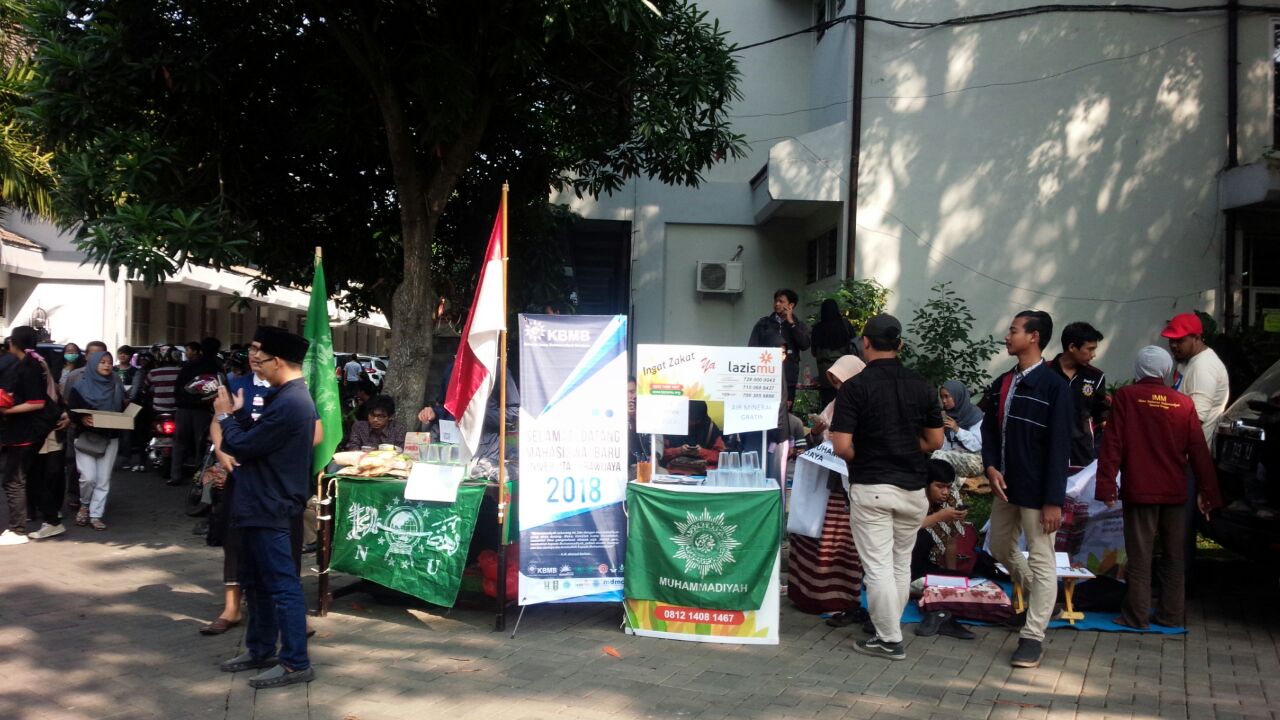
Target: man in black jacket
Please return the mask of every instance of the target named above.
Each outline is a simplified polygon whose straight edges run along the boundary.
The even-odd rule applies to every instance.
[[[991,511],[990,547],[995,558],[1008,568],[1014,581],[1029,592],[1025,624],[1011,663],[1014,667],[1038,668],[1042,654],[1042,644],[1057,594],[1055,535],[1061,524],[1070,448],[1071,391],[1064,378],[1047,368],[1041,354],[1052,336],[1052,319],[1043,311],[1022,311],[1015,316],[1005,340],[1008,354],[1017,357],[1018,365],[995,380],[984,400],[993,411],[985,413],[982,426],[984,471],[996,496]],[[1024,558],[1018,547],[1019,536],[1025,533],[1029,557]]]
[[[748,343],[748,347],[767,347],[780,349],[783,357],[783,366],[787,392],[786,399],[788,404],[793,401],[798,380],[800,352],[810,348],[810,332],[807,324],[795,318],[795,309],[799,298],[795,291],[784,288],[776,291],[774,295],[774,312],[758,320],[751,333]]]
[[[1061,334],[1062,352],[1049,362],[1049,367],[1068,382],[1073,403],[1072,416],[1070,466],[1077,469],[1085,467],[1097,459],[1095,433],[1100,429],[1108,411],[1104,372],[1091,364],[1103,335],[1087,322],[1072,322],[1063,328]]]
[[[220,348],[220,341],[214,338],[207,338],[199,343],[192,342],[187,345],[188,360],[183,364],[175,382],[175,432],[173,444],[169,485],[179,486],[187,483],[183,467],[188,457],[195,457],[198,465],[200,456],[208,449],[208,435],[212,414],[210,400],[188,392],[187,387],[192,381],[203,375],[216,375],[219,371],[217,352]]]

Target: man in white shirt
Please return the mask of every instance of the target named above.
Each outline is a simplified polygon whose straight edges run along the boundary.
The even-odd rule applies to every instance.
[[[1171,319],[1162,333],[1169,341],[1170,352],[1177,362],[1172,384],[1173,388],[1192,398],[1209,448],[1213,450],[1213,437],[1218,423],[1227,408],[1229,393],[1229,380],[1226,367],[1215,352],[1205,344],[1202,321],[1195,313],[1182,313]]]
[[[343,377],[349,393],[353,394],[356,386],[359,382],[361,378],[362,365],[353,355],[343,367]]]

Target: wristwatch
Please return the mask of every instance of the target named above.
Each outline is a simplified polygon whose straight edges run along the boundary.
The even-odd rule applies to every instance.
[[[232,416],[231,413],[224,412],[217,415],[216,419],[220,424],[223,420]]]

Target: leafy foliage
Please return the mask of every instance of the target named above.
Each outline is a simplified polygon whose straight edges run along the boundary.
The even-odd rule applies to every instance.
[[[855,331],[860,333],[868,320],[875,315],[884,312],[891,291],[874,279],[846,279],[837,289],[818,295],[808,304],[816,309],[827,299],[833,299],[837,302],[842,314],[853,326]],[[808,317],[811,324],[818,320],[815,312]]]
[[[79,242],[96,264],[154,285],[188,262],[222,268],[249,263],[265,276],[257,289],[310,282],[312,246],[322,245],[331,289],[356,313],[382,309],[392,322],[392,392],[407,419],[422,396],[440,293],[460,299],[488,235],[502,180],[510,180],[512,234],[551,231],[557,220],[544,209],[548,184],[583,194],[611,193],[636,176],[695,186],[712,162],[744,155],[745,141],[728,127],[728,105],[738,97],[738,72],[724,31],[686,0],[654,0],[662,15],[633,0],[476,0],[464,2],[289,0],[38,0],[29,22],[36,46],[32,113],[63,180],[53,199],[61,220],[79,231]],[[522,243],[547,245],[549,235],[521,237]],[[555,251],[535,258],[554,268]]]
[[[986,386],[989,379],[986,369],[988,362],[1001,346],[994,336],[973,337],[975,318],[964,300],[946,282],[932,286],[932,296],[916,310],[906,329],[902,357],[904,364],[918,372],[937,387],[947,380],[958,379],[970,390],[977,392]]]
[[[34,75],[28,60],[29,44],[21,23],[28,13],[24,0],[0,0],[0,203],[20,207],[42,216],[49,216],[52,210],[51,191],[54,185],[50,154],[42,150],[20,115],[28,104],[23,91]]]

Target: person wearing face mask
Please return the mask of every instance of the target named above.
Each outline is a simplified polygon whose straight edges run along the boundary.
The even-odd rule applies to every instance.
[[[83,354],[77,344],[72,342],[65,345],[63,349],[63,355],[64,363],[57,381],[61,387],[67,378],[74,370],[84,367],[86,362]]]

